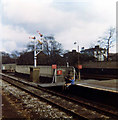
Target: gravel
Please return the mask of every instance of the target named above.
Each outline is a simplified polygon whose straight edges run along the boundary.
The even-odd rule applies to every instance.
[[[48,104],[49,103],[44,102],[37,98],[15,87],[10,84],[8,84],[8,83],[1,80],[0,81],[0,87],[2,87],[3,91],[3,93],[8,96],[9,96],[9,102],[12,101],[12,105],[13,105],[17,108],[18,112],[18,114],[21,114],[25,116],[23,117],[30,118],[52,118],[50,119],[59,118],[68,118],[72,119],[72,116],[69,115],[62,111],[61,111],[57,108],[53,106]]]

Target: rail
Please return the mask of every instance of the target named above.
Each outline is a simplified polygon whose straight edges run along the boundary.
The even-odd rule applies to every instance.
[[[80,101],[70,97],[62,95],[62,94],[57,93],[53,91],[48,90],[39,86],[36,86],[38,85],[33,83],[20,80],[18,78],[12,77],[4,74],[0,74],[2,75],[2,79],[19,88],[45,101],[56,106],[61,109],[67,112],[72,115],[76,118],[83,119],[81,120],[86,119],[103,118],[116,118],[118,117],[118,113],[117,112],[109,111],[103,108],[103,105],[102,107],[98,107],[96,104],[96,106],[92,106],[92,105],[83,101]]]

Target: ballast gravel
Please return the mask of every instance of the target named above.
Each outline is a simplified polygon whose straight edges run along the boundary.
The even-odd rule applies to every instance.
[[[58,118],[64,119],[67,118],[65,119],[69,118],[72,119],[73,117],[69,115],[62,111],[61,111],[57,108],[45,102],[44,102],[37,98],[19,89],[4,81],[0,80],[0,87],[2,87],[3,93],[5,95],[9,98],[9,102],[17,109],[17,113],[23,116],[25,117],[23,118],[31,118],[29,119],[34,118],[32,119],[37,118],[39,119],[40,117],[41,119],[44,118],[49,118],[53,119]]]

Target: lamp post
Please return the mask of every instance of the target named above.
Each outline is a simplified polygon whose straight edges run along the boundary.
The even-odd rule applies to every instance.
[[[80,67],[80,63],[79,54],[79,44],[78,46],[77,42],[74,42],[74,44],[77,44],[78,58],[78,63],[77,61],[78,66],[77,66],[79,70],[78,73],[79,77],[78,77],[80,81],[81,78],[80,69],[79,65]]]
[[[77,46],[78,48],[78,66],[80,66],[80,62],[79,55],[79,45]],[[79,81],[81,79],[80,68],[81,67],[78,67],[79,71]]]

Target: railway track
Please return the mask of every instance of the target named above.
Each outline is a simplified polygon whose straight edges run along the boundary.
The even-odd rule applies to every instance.
[[[32,84],[28,82],[19,80],[19,79],[3,74],[2,75],[2,79],[15,86],[31,94],[32,95],[37,97],[57,107],[67,112],[73,116],[78,119],[78,118],[83,120],[84,119],[97,119],[95,118],[104,119],[117,119],[118,117],[118,113],[116,112],[111,111],[113,110],[108,111],[105,107],[105,110],[102,105],[101,107],[99,106],[98,108],[98,105],[94,105],[94,106],[89,103],[83,102],[85,101],[77,100],[76,99],[54,92],[55,91],[51,91],[41,87],[38,87],[36,84],[32,83]]]

